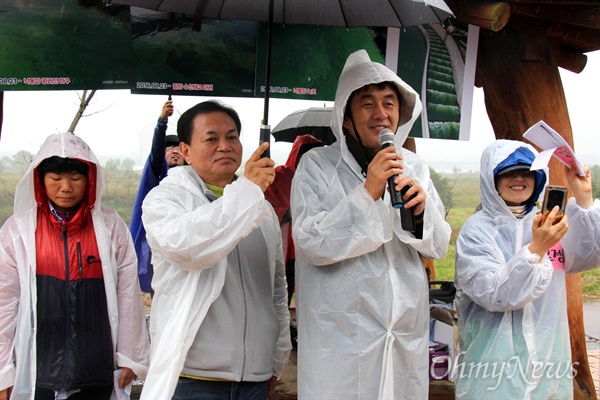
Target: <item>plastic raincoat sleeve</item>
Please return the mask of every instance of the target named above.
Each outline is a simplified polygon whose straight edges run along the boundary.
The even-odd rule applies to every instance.
[[[159,117],[154,130],[151,151],[148,158],[148,161],[156,178],[160,180],[160,176],[163,175],[167,165],[165,157],[166,138],[167,122],[163,120]]]
[[[203,270],[213,266],[226,255],[230,253],[240,241],[272,215],[272,209],[265,200],[261,188],[242,176],[231,184],[225,187],[224,196],[213,202],[204,204],[190,211],[189,207],[194,201],[190,192],[176,191],[182,196],[174,196],[175,190],[171,190],[170,185],[161,185],[150,192],[143,204],[143,222],[146,229],[148,240],[154,253],[159,252],[174,265],[185,270]]]
[[[273,356],[273,373],[277,378],[281,377],[287,365],[292,346],[290,339],[290,316],[288,307],[287,292],[287,284],[283,254],[281,235],[279,232],[278,244],[276,253],[273,302],[277,315],[280,334],[276,344]],[[272,216],[276,217],[274,211]]]
[[[600,200],[596,199],[593,205],[586,210],[577,205],[574,198],[570,198],[566,211],[570,227],[576,227],[576,229],[569,229],[567,233],[561,240],[561,244],[565,252],[565,269],[567,273],[581,272],[587,270],[600,267]]]
[[[19,306],[20,286],[16,259],[13,245],[15,238],[11,236],[10,227],[14,226],[12,216],[4,225],[0,232],[1,241],[0,254],[0,391],[14,385],[15,380],[16,368],[13,349],[17,322],[17,315]]]
[[[353,257],[357,257],[375,250],[392,238],[391,224],[384,224],[384,219],[390,217],[382,200],[374,201],[363,186],[359,185],[347,195],[336,193],[329,188],[329,179],[320,168],[305,156],[301,161],[300,167],[295,176],[292,185],[293,235],[297,254],[301,254],[304,259],[315,265],[329,265]],[[335,175],[331,179],[336,180]],[[338,190],[342,190],[340,185]]]
[[[450,226],[445,219],[444,205],[430,177],[429,167],[414,153],[407,151],[403,149],[402,154],[404,158],[405,169],[408,174],[412,176],[427,193],[427,197],[425,201],[425,209],[423,219],[423,233],[421,239],[416,238],[414,235],[405,231],[401,227],[401,222],[398,210],[388,207],[388,212],[392,214],[394,231],[397,237],[403,242],[409,245],[417,251],[424,257],[437,259],[443,257],[447,252],[452,231]],[[384,203],[389,204],[389,200],[386,196]]]
[[[118,325],[118,334],[115,361],[118,367],[126,367],[131,369],[139,378],[143,379],[147,373],[149,348],[148,337],[146,333],[145,318],[142,296],[137,277],[137,258],[131,236],[125,222],[112,211],[103,207],[107,229],[111,232],[111,242],[117,265],[117,300],[119,320]]]
[[[443,219],[443,206],[433,186],[428,184],[424,186],[428,193],[426,204],[423,239],[418,239],[412,234],[402,230],[399,212],[390,206],[388,197],[374,201],[361,182],[346,195],[333,167],[330,171],[323,171],[331,164],[317,165],[311,154],[307,154],[301,160],[299,168],[293,180],[292,189],[293,231],[296,250],[309,262],[315,265],[329,265],[346,259],[363,255],[375,250],[395,236],[425,256],[434,258],[441,257],[446,253],[451,231],[450,227]],[[428,176],[423,176],[417,180],[428,182]]]
[[[456,282],[469,298],[482,307],[492,312],[504,312],[519,309],[539,298],[545,293],[551,281],[553,273],[553,268],[549,259],[545,257],[541,260],[529,251],[526,245],[521,248],[510,259],[506,260],[504,254],[498,246],[493,236],[496,231],[492,226],[486,226],[480,221],[474,223],[472,217],[463,227],[457,239],[456,262]],[[503,249],[509,251],[512,249]]]

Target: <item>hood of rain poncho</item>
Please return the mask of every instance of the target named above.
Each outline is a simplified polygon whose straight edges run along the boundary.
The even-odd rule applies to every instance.
[[[388,82],[395,84],[401,96],[399,125],[395,134],[395,147],[400,148],[407,138],[412,127],[422,110],[422,105],[418,93],[388,68],[382,64],[371,61],[366,50],[358,50],[349,56],[339,79],[332,118],[332,129],[338,143],[346,143],[343,131],[344,115],[348,100],[353,92],[367,85]],[[346,145],[341,145],[342,157],[346,160],[352,156]]]
[[[89,147],[81,138],[70,133],[61,133],[48,136],[26,171],[24,175],[17,185],[15,191],[14,216],[21,215],[35,208],[39,203],[47,201],[47,195],[43,192],[39,192],[39,178],[37,174],[37,168],[42,161],[53,156],[58,156],[64,158],[70,158],[85,162],[90,166],[88,174],[89,185],[88,190],[88,203],[90,207],[100,207],[101,203],[101,197],[104,186],[104,177],[103,170],[94,154]]]
[[[497,140],[487,147],[482,154],[480,167],[481,175],[480,185],[482,200],[482,208],[488,212],[493,213],[509,211],[508,207],[497,191],[495,183],[498,173],[510,166],[519,165],[531,165],[538,153],[532,146],[524,142],[508,140]],[[527,204],[527,214],[531,211],[543,190],[547,181],[547,174],[546,169],[535,170],[535,188],[533,193]]]

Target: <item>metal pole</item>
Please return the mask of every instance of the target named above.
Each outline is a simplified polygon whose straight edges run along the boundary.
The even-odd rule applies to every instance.
[[[265,94],[264,105],[263,120],[260,129],[260,143],[265,142],[270,142],[270,125],[268,125],[269,100],[270,88],[270,80],[271,58],[272,36],[273,12],[274,4],[274,0],[269,0],[269,15],[268,26],[266,70],[265,85]],[[263,153],[262,157],[270,157],[270,149],[268,149]]]

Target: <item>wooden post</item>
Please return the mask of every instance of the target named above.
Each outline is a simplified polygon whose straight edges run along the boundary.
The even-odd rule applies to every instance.
[[[536,28],[534,20],[513,15],[505,29],[497,33],[483,30],[480,36],[476,84],[484,89],[486,108],[497,138],[523,140],[522,135],[530,126],[542,119],[558,132],[574,149],[572,131],[565,96],[556,60],[554,58],[550,42],[542,29]],[[567,276],[567,302],[571,342],[572,358],[577,374],[574,380],[574,394],[576,399],[597,399],[588,361],[583,322],[583,305],[580,273]],[[550,165],[550,184],[567,185],[562,170],[563,166],[553,159]]]

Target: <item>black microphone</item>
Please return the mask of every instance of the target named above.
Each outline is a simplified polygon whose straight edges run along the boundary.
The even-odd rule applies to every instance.
[[[401,192],[395,190],[396,186],[394,182],[398,174],[394,174],[394,175],[388,178],[388,185],[390,193],[391,203],[394,208],[403,208],[403,200]],[[379,143],[383,149],[395,145],[394,140],[395,134],[389,129],[384,129],[379,133],[378,138]]]
[[[407,231],[411,232],[415,232],[416,228],[413,208],[405,208],[404,205],[403,196],[412,185],[405,185],[400,192],[396,190],[396,186],[394,182],[398,174],[395,174],[388,178],[388,184],[390,195],[391,203],[394,208],[400,209],[402,228]],[[382,148],[383,149],[395,145],[394,140],[395,134],[389,129],[383,129],[378,136],[378,140]]]

